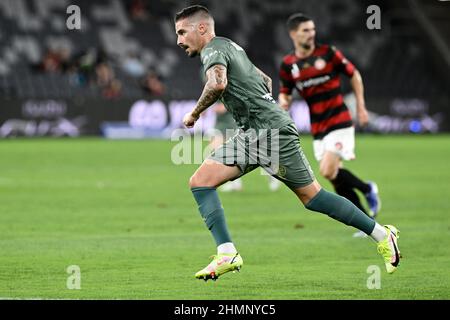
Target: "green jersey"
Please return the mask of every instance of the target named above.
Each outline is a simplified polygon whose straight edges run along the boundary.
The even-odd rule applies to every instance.
[[[256,129],[279,129],[293,123],[288,113],[279,107],[271,95],[269,89],[256,69],[242,48],[232,41],[223,37],[214,37],[202,50],[200,55],[205,73],[212,66],[217,64],[224,65],[227,69],[227,74],[228,84],[223,94],[220,99],[224,104],[226,108],[233,116],[239,128],[246,130],[251,128]]]

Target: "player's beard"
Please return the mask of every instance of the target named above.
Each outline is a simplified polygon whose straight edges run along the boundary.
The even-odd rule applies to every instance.
[[[191,58],[192,58],[196,57],[198,54],[198,52],[194,50],[195,51],[190,51],[192,52],[187,55]]]
[[[185,51],[188,56],[188,57],[193,58],[197,56],[198,55],[198,51],[197,50],[193,50],[189,53],[186,49],[190,47],[187,46],[182,46],[182,47]]]
[[[186,50],[186,52],[189,58],[196,58],[194,57],[198,56],[198,51],[196,50],[192,50],[189,54]]]
[[[302,48],[306,50],[309,50],[313,47],[314,43],[314,38],[310,38],[312,39],[308,39],[307,42],[302,43],[301,46]]]

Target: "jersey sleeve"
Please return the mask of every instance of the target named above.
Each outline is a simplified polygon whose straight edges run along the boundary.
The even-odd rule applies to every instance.
[[[279,72],[280,88],[279,90],[281,94],[282,93],[286,94],[291,95],[293,90],[295,86],[295,83],[292,77],[291,73],[290,66],[288,65],[283,61],[281,64]]]
[[[332,60],[333,64],[338,71],[345,74],[349,77],[352,77],[354,73],[355,69],[355,67],[349,60],[345,58],[341,51],[334,47],[331,47],[332,53],[333,51],[333,56]]]
[[[204,68],[205,73],[209,68],[210,68],[215,65],[219,64],[228,67],[229,62],[229,58],[225,48],[218,46],[213,46],[206,49],[204,54],[202,57],[202,61]]]

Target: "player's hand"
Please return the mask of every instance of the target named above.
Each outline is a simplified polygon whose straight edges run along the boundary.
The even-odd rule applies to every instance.
[[[357,113],[358,113],[358,122],[361,127],[365,127],[369,122],[369,116],[367,110],[364,108],[360,108]]]
[[[278,103],[282,109],[288,111],[292,102],[292,95],[288,95],[283,93],[280,93],[278,97]]]
[[[278,103],[282,109],[286,110],[284,111],[289,111],[289,107],[290,107],[289,103],[281,101],[278,102]]]
[[[197,120],[200,118],[192,115],[192,112],[188,112],[183,118],[183,124],[188,128],[192,128]]]

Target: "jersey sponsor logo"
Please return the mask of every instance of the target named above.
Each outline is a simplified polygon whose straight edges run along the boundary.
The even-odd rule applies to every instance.
[[[338,150],[342,150],[343,148],[343,144],[340,142],[336,142],[335,144],[335,148]]]
[[[325,83],[331,79],[330,75],[324,75],[324,76],[313,78],[303,81],[297,81],[296,84],[299,90],[302,90],[309,87],[314,86]]]
[[[314,67],[318,70],[323,70],[321,69],[325,68],[326,64],[325,60],[321,58],[318,58],[314,63]]]
[[[275,104],[276,102],[270,93],[268,93],[264,95],[261,97],[268,101]]]
[[[209,53],[203,57],[203,61],[202,59],[203,64],[206,64],[207,60],[208,60],[213,56],[222,52],[219,52],[221,51],[216,50],[212,51],[211,53]]]

